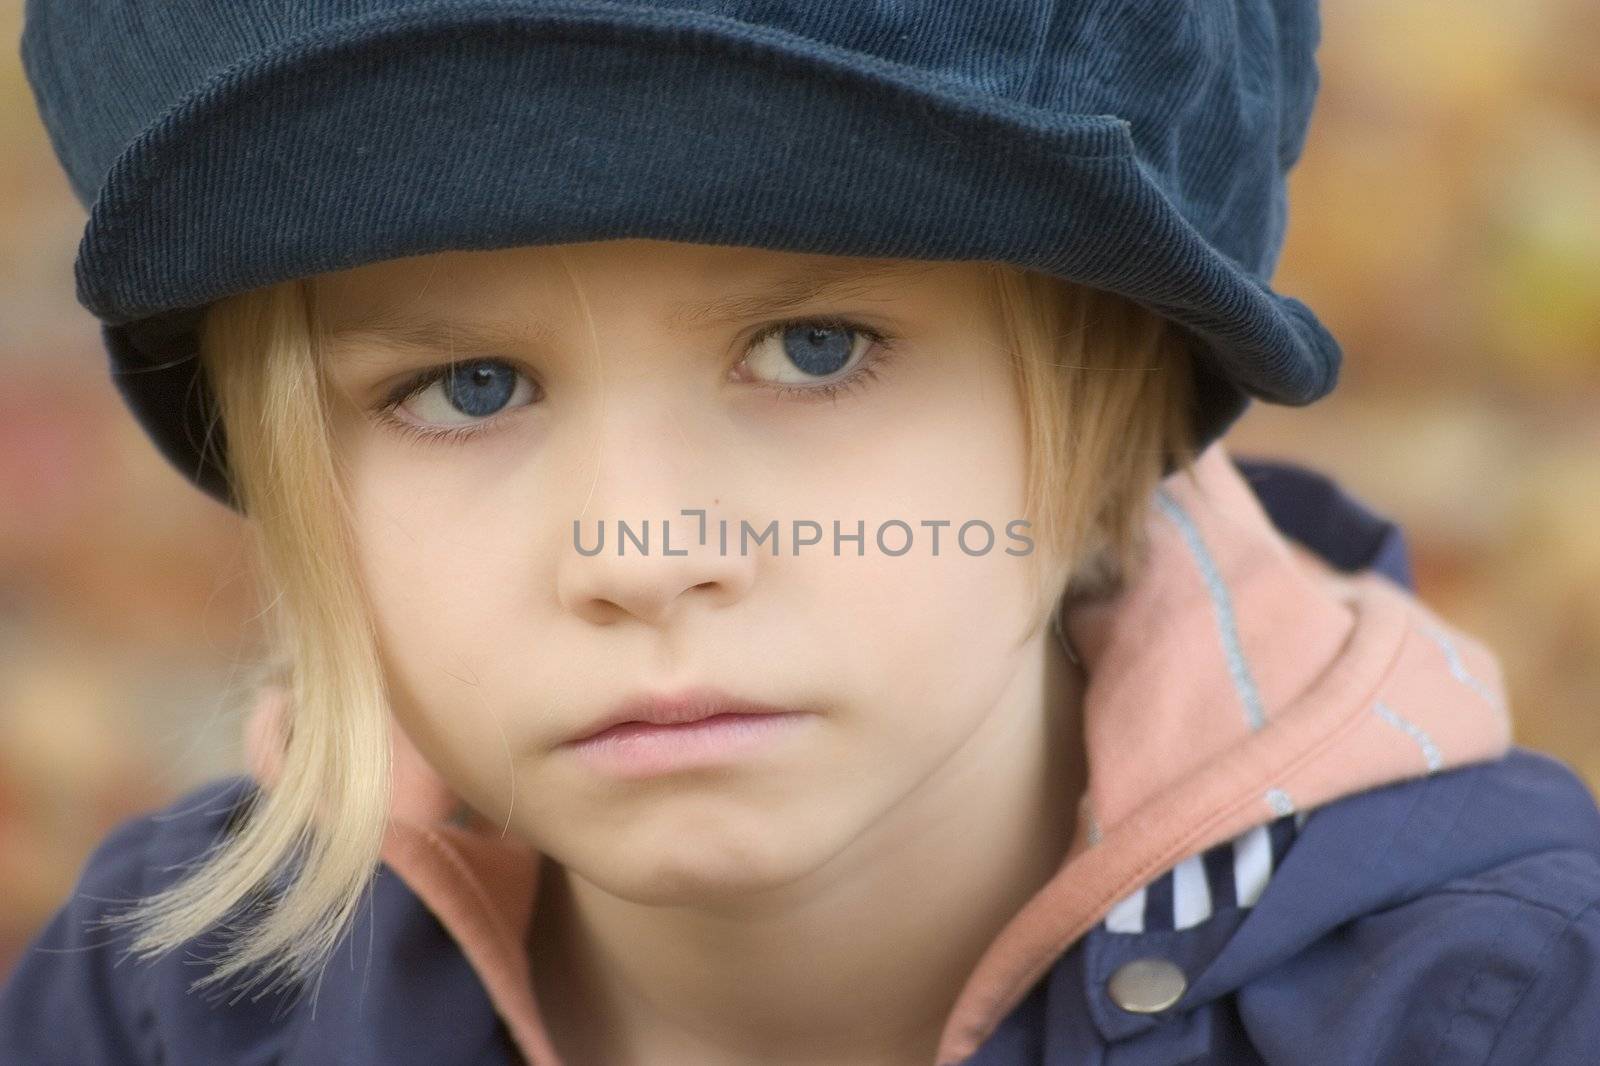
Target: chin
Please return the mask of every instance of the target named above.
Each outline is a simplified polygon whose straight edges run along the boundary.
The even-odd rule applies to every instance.
[[[717,837],[703,831],[694,834],[693,840],[662,838],[652,847],[621,852],[608,849],[593,868],[572,867],[577,872],[609,893],[641,905],[662,906],[700,906],[735,903],[799,881],[826,864],[832,852],[817,852],[814,842],[776,841],[771,834]]]

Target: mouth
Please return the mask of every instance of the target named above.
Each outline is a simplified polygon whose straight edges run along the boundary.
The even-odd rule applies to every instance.
[[[637,732],[637,727],[660,727],[687,726],[713,718],[736,716],[743,718],[779,715],[796,715],[807,713],[794,708],[742,699],[708,686],[698,686],[673,693],[646,693],[625,699],[602,718],[585,726],[564,743],[572,745],[609,735]]]

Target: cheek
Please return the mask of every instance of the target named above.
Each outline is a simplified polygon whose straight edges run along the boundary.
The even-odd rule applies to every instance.
[[[839,473],[811,482],[812,506],[802,514],[824,525],[824,543],[787,561],[809,617],[820,621],[804,639],[815,646],[816,661],[837,670],[838,691],[849,694],[875,751],[907,746],[924,754],[923,765],[948,751],[996,701],[1021,662],[1018,642],[1024,637],[1033,606],[1028,555],[1007,553],[1038,550],[1031,528],[1017,530],[1025,540],[1008,535],[1007,523],[1024,517],[1024,444],[1020,423],[1008,410],[979,407],[964,421],[948,417],[909,418],[875,448],[865,447],[828,467]],[[864,556],[848,541],[833,556],[831,515],[853,533],[857,516],[865,520]],[[880,524],[893,520],[906,523],[883,530],[884,545],[895,552],[911,543],[904,555],[886,555],[875,539]],[[942,520],[935,556],[933,520]],[[963,542],[958,531],[972,520]]]
[[[1000,697],[1002,688],[1019,668],[1032,602],[1023,558],[1005,555],[1003,539],[985,555],[971,556],[953,550],[942,536],[939,556],[909,553],[899,557],[868,556],[844,566],[815,567],[804,581],[817,618],[827,620],[805,639],[812,647],[806,656],[828,667],[836,690],[847,697],[866,731],[890,743],[946,749],[951,739],[966,732]]]
[[[516,738],[505,718],[494,663],[507,658],[503,648],[486,644],[485,634],[528,633],[526,613],[532,581],[528,568],[537,546],[517,543],[505,533],[517,524],[483,514],[464,521],[458,508],[440,507],[405,492],[387,492],[382,478],[368,478],[354,502],[358,525],[357,561],[370,597],[379,650],[389,683],[393,713],[431,763],[473,800],[491,802],[485,790],[502,788],[506,759],[482,757],[484,752],[499,752]],[[515,658],[526,681],[537,686],[546,668],[536,645]]]
[[[1007,521],[1022,517],[1027,442],[1016,381],[1007,363],[941,350],[903,353],[879,390],[806,415],[791,433],[750,432],[743,446],[760,451],[767,488],[761,492],[788,517],[816,519],[830,532],[835,517],[851,532],[857,519],[867,520],[869,536],[879,523],[895,518],[917,529],[922,520],[944,519],[952,522],[941,537],[941,553],[963,521],[985,519],[1002,535]],[[889,543],[896,548],[903,543],[903,532]]]
[[[346,463],[361,575],[371,593],[378,620],[393,649],[449,667],[448,657],[469,654],[487,632],[499,632],[509,610],[524,609],[534,591],[535,565],[550,554],[549,531],[535,528],[513,487],[481,482],[482,459],[471,460],[473,444],[456,454],[450,445],[410,445],[380,440],[375,429],[349,448]]]

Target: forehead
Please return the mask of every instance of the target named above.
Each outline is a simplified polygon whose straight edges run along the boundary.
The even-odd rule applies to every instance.
[[[375,332],[412,323],[446,307],[464,317],[495,318],[509,306],[550,306],[553,301],[592,300],[624,295],[630,300],[660,301],[670,327],[690,329],[793,306],[824,297],[871,297],[950,285],[955,274],[975,271],[975,264],[831,255],[631,239],[577,244],[527,246],[487,251],[449,251],[380,262],[318,275],[312,279],[319,318],[329,332]]]

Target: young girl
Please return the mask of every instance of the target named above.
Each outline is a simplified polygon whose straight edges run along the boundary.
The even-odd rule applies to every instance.
[[[253,538],[275,639],[248,725],[250,768],[113,831],[0,995],[0,1061],[23,1063],[529,1063],[535,1066],[1588,1063],[1600,1033],[1600,809],[1570,768],[1513,745],[1496,656],[1413,598],[1398,531],[1308,470],[1232,460],[1220,439],[1251,398],[1305,405],[1334,387],[1340,350],[1304,305],[1267,287],[1285,227],[1284,176],[1299,153],[1315,88],[1316,11],[1309,2],[1026,4],[368,2],[30,3],[22,55],[53,143],[90,216],[76,268],[81,301],[102,320],[118,386],[159,447],[200,488],[240,512]]]

